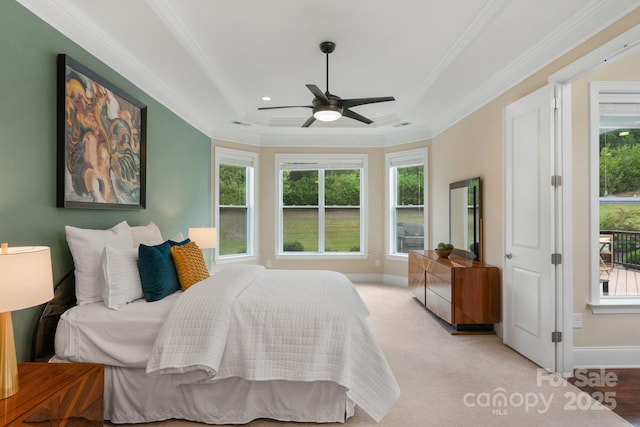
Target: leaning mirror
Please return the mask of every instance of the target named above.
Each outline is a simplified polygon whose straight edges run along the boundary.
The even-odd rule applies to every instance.
[[[481,211],[481,194],[480,177],[460,181],[451,183],[450,188],[449,221],[449,241],[453,244],[456,249],[463,249],[469,252],[469,257],[482,262],[482,252],[481,229],[482,216]]]

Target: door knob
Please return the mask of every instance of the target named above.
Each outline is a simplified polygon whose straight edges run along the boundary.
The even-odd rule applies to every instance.
[[[509,252],[507,253],[503,256],[507,259],[511,259],[513,257],[512,253]]]

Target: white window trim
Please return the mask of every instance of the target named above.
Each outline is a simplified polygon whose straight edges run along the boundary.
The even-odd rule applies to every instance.
[[[590,86],[590,198],[590,273],[590,299],[589,304],[594,314],[635,314],[640,313],[640,298],[633,296],[609,296],[605,298],[600,298],[599,267],[599,237],[600,233],[599,220],[599,172],[599,150],[600,104],[601,94],[607,96],[617,93],[635,93],[640,94],[640,82],[608,81],[591,81]]]
[[[275,258],[292,260],[299,259],[329,260],[334,259],[368,259],[368,253],[368,213],[368,154],[286,154],[276,153],[275,158],[275,188],[278,188],[275,218],[277,217],[275,247]],[[286,253],[281,250],[283,245],[282,236],[283,225],[282,208],[283,191],[281,179],[281,165],[288,162],[308,163],[312,165],[335,165],[336,168],[341,167],[362,167],[360,197],[360,252],[306,252]]]
[[[423,165],[424,167],[424,211],[424,239],[425,243],[430,241],[429,235],[428,216],[428,147],[395,152],[385,153],[385,203],[386,207],[385,214],[385,259],[392,260],[408,260],[408,254],[404,254],[395,252],[395,241],[396,235],[395,226],[393,226],[394,208],[393,196],[395,195],[395,184],[391,170],[392,167],[403,166],[412,166]]]
[[[216,264],[223,264],[239,262],[254,261],[258,259],[257,254],[258,228],[257,215],[257,202],[256,197],[259,193],[258,188],[258,164],[259,158],[258,153],[215,146],[214,149],[214,166],[213,183],[212,188],[214,188],[214,219],[213,223],[219,225],[219,165],[223,164],[239,166],[250,166],[252,171],[247,178],[249,181],[247,199],[247,254],[235,254],[220,256],[218,244],[214,251]],[[217,225],[217,241],[220,242],[220,229]]]

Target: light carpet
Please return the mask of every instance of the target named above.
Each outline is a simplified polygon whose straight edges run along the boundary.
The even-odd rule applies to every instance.
[[[401,396],[392,409],[378,425],[357,406],[355,416],[342,425],[346,427],[375,426],[561,426],[630,426],[628,422],[594,400],[587,394],[558,377],[546,374],[534,364],[505,345],[494,335],[451,335],[441,327],[435,319],[413,300],[411,292],[406,288],[376,284],[357,284],[357,288],[370,311],[369,324],[392,369],[401,389]],[[318,424],[288,423],[266,420],[256,420],[246,425],[252,427],[270,427],[286,425],[302,426]],[[173,420],[164,422],[143,424],[149,426],[191,427],[203,424]]]

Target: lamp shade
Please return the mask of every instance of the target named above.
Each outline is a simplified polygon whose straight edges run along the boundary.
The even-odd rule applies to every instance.
[[[10,247],[6,252],[0,253],[0,313],[17,310],[38,305],[53,299],[53,281],[50,248],[41,246],[31,246],[29,247]]]
[[[196,228],[189,228],[189,239],[195,242],[200,249],[215,248],[217,239],[216,231],[216,227],[198,227]]]

